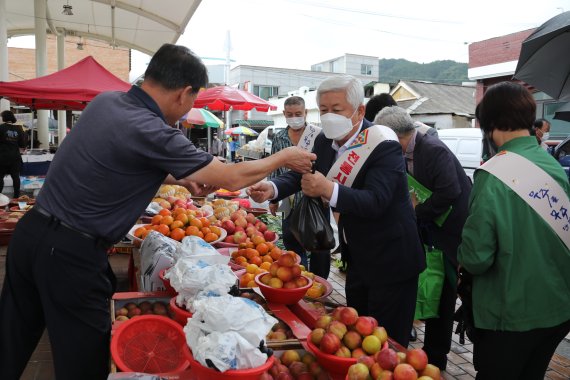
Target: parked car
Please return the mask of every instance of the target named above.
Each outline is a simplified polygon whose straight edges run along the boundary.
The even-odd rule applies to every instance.
[[[447,129],[438,130],[438,138],[445,143],[458,159],[470,179],[473,183],[473,175],[475,170],[482,164],[484,152],[483,147],[483,135],[480,128],[451,128]]]
[[[567,138],[557,145],[554,149],[553,155],[556,160],[561,164],[565,171],[568,176],[570,182],[570,135]]]

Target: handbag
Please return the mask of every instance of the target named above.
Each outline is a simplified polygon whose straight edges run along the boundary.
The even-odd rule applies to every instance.
[[[305,250],[310,252],[328,250],[335,248],[335,244],[334,233],[331,225],[325,214],[325,209],[321,199],[303,196],[297,206],[293,210],[291,217],[291,221],[290,228],[293,235]]]
[[[414,317],[415,320],[420,320],[439,317],[439,306],[445,275],[445,271],[444,260],[442,251],[430,246],[425,246],[427,268],[419,275],[415,314]]]

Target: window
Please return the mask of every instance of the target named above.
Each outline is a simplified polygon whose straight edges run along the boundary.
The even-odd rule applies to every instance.
[[[372,71],[373,67],[372,65],[365,64],[361,64],[361,74],[364,75],[372,75]]]
[[[271,97],[277,96],[278,94],[278,87],[276,86],[266,86],[254,85],[254,92],[253,90],[254,95],[258,96],[263,99],[267,100]]]

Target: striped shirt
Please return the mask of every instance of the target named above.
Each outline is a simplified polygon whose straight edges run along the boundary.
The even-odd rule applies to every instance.
[[[272,145],[271,154],[275,153],[289,147],[294,146],[289,137],[288,133],[289,127],[281,130],[275,134],[272,141]],[[275,178],[289,171],[289,169],[285,167],[280,167],[269,175],[269,179]],[[292,210],[298,204],[303,194],[301,190],[294,195],[294,199],[291,206]]]

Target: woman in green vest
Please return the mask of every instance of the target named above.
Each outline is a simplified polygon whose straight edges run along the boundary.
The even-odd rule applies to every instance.
[[[475,179],[470,201],[469,212],[458,253],[458,260],[461,266],[473,276],[472,299],[475,330],[474,363],[478,379],[543,379],[550,360],[559,343],[570,332],[570,251],[565,242],[570,216],[566,211],[570,189],[567,177],[561,166],[536,143],[536,139],[528,134],[535,120],[536,104],[526,87],[510,82],[503,82],[489,87],[477,109],[477,117],[485,137],[497,146],[499,153],[475,173]],[[521,165],[510,165],[511,180],[504,183],[502,173],[491,174],[491,162],[512,163],[505,160],[506,156],[520,160]],[[517,185],[530,178],[530,190],[525,193]],[[553,185],[549,187],[538,181],[539,175],[545,175]],[[516,167],[524,168],[534,169],[522,172],[518,177],[512,173]],[[561,194],[554,194],[556,187]],[[552,228],[553,221],[559,224]]]

